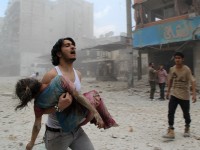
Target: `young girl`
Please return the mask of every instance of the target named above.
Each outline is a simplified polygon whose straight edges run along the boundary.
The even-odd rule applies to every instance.
[[[49,85],[43,84],[36,79],[32,78],[27,78],[19,80],[16,85],[16,94],[20,100],[19,105],[14,109],[21,109],[25,107],[32,99],[35,99],[34,103],[34,107],[35,117],[41,117],[44,113],[45,109],[53,107],[57,110],[56,115],[61,126],[63,132],[69,132],[76,128],[86,124],[87,122],[91,121],[91,123],[100,124],[104,129],[109,128],[113,126],[118,126],[107,110],[102,100],[99,95],[95,90],[85,93],[84,92],[84,96],[80,94],[75,90],[74,85],[68,78],[64,78],[63,76],[57,75],[51,82]],[[58,106],[57,106],[59,98],[62,94],[67,92],[72,95],[73,99],[72,104],[64,110],[59,110]],[[36,140],[37,135],[33,129],[31,141],[27,145],[31,150]]]

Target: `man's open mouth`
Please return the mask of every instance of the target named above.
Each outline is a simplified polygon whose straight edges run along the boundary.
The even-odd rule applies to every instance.
[[[76,54],[76,51],[71,51],[70,55],[71,54]]]

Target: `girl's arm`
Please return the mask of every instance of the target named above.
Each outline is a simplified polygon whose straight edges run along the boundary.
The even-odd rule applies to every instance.
[[[73,90],[72,93],[72,95],[77,101],[78,102],[85,107],[92,113],[94,114],[94,118],[96,119],[98,127],[101,128],[105,127],[104,126],[104,123],[101,117],[97,111],[89,102],[89,100],[87,100],[84,96],[80,94],[75,90]]]
[[[42,116],[40,117],[35,117],[35,121],[32,129],[32,133],[31,140],[26,146],[26,150],[32,150],[33,147],[35,143],[35,141],[41,128],[41,126]]]
[[[97,124],[99,128],[102,128],[104,123],[103,122],[103,121],[96,109],[88,102],[90,101],[86,99],[83,95],[78,93],[73,86],[72,82],[67,78],[65,78],[61,77],[62,85],[63,88],[72,95],[72,98],[73,96],[75,100],[85,107],[92,113],[93,113],[96,120],[97,120]]]

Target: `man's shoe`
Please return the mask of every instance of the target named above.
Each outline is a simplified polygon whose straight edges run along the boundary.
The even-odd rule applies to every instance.
[[[174,129],[170,128],[169,127],[166,135],[163,135],[163,138],[174,139],[175,137]]]
[[[184,133],[183,136],[186,137],[190,137],[190,131],[189,127],[185,127]]]

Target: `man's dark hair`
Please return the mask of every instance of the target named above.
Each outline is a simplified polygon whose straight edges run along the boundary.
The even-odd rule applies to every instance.
[[[183,58],[184,58],[184,54],[181,52],[175,52],[174,54],[174,58],[175,56],[179,56]]]
[[[68,40],[71,41],[74,46],[76,46],[75,42],[72,38],[68,37],[60,39],[55,43],[55,44],[52,49],[51,52],[51,60],[53,65],[55,66],[59,65],[59,57],[57,55],[58,52],[61,52],[61,48],[63,44],[64,40]]]

